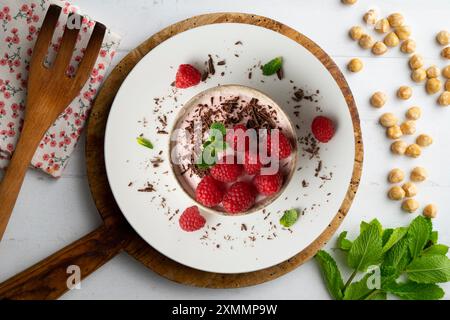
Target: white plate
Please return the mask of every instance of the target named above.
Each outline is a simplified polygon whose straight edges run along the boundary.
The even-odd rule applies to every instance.
[[[325,230],[341,206],[349,185],[353,169],[355,147],[352,121],[347,104],[337,84],[324,66],[311,53],[294,41],[280,34],[267,29],[245,24],[214,24],[193,29],[172,37],[151,51],[133,70],[123,84],[116,97],[109,116],[105,140],[105,158],[108,177],[115,199],[128,221],[144,240],[161,253],[182,264],[204,271],[222,273],[239,273],[257,271],[280,263],[292,257],[307,247]],[[309,157],[304,145],[300,145],[299,167],[284,193],[263,212],[237,217],[229,217],[206,213],[207,225],[204,230],[193,233],[182,232],[178,225],[179,214],[186,208],[193,205],[193,201],[179,189],[170,170],[168,150],[170,136],[155,133],[162,126],[157,117],[166,114],[168,125],[166,129],[169,133],[181,105],[200,91],[219,84],[241,84],[261,90],[280,104],[291,117],[292,122],[299,125],[298,135],[302,137],[309,133],[312,119],[319,114],[325,114],[337,122],[337,134],[329,144],[321,145],[320,154],[322,169],[318,177],[314,175],[320,159]],[[177,91],[169,85],[174,81],[177,66],[183,63],[191,63],[202,69],[209,53],[215,61],[226,60],[226,66],[216,66],[216,74],[205,82],[193,88]],[[275,77],[263,77],[258,67],[252,69],[252,78],[247,77],[250,69],[260,61],[266,62],[277,56],[283,56],[285,78],[281,81]],[[293,208],[306,210],[297,223],[289,230],[283,230],[278,222],[284,211]],[[296,86],[311,93],[320,92],[312,101],[303,101],[301,109],[293,109],[298,104],[292,100],[294,85],[288,80],[293,80]],[[154,150],[147,149],[137,144],[135,138],[142,133],[156,145]],[[160,152],[164,162],[155,169],[151,162]],[[148,182],[154,186],[156,192],[137,192]],[[168,97],[161,102],[156,108],[154,97]],[[300,111],[299,117],[294,117],[294,111]],[[304,179],[309,187],[301,186]]]

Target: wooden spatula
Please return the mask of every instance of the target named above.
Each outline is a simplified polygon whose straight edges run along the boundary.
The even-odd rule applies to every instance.
[[[34,49],[30,67],[28,83],[28,92],[25,119],[20,138],[6,173],[0,186],[0,241],[2,238],[19,193],[28,167],[41,140],[48,129],[65,109],[77,96],[89,78],[99,54],[106,30],[104,25],[97,23],[94,29],[83,58],[74,77],[69,77],[67,72],[75,47],[78,36],[80,30],[66,27],[55,62],[50,68],[45,68],[44,63],[53,34],[61,12],[61,7],[51,4],[42,26]]]

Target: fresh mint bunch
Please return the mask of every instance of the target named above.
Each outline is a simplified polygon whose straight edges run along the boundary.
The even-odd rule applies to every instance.
[[[337,247],[346,255],[347,264],[353,271],[348,280],[344,283],[339,269],[336,262],[329,253],[322,250],[318,252],[315,258],[321,269],[326,285],[331,296],[337,300],[386,300],[389,293],[405,300],[434,300],[441,299],[444,295],[444,291],[437,284],[450,281],[450,261],[447,255],[449,247],[438,243],[438,233],[432,230],[432,221],[419,215],[409,226],[392,229],[384,229],[376,219],[368,223],[362,222],[360,228],[360,234],[354,241],[347,239],[347,232],[341,233],[337,241]]]

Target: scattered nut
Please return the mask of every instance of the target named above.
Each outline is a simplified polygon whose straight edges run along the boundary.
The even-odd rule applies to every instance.
[[[450,59],[450,47],[448,47],[444,48],[441,52],[441,56],[446,59]]]
[[[382,55],[387,52],[387,46],[382,42],[381,41],[377,41],[372,48],[372,53],[376,55]]]
[[[423,68],[419,68],[417,69],[412,71],[411,76],[412,80],[417,83],[425,81],[427,79],[427,75],[425,70]]]
[[[356,3],[358,1],[356,0],[341,0],[341,2],[347,5],[352,5]]]
[[[402,209],[407,212],[410,213],[414,213],[419,207],[419,203],[414,199],[406,199],[402,204]]]
[[[418,120],[421,116],[421,110],[420,108],[415,106],[408,109],[406,113],[406,117],[410,120]]]
[[[355,59],[351,59],[347,66],[349,71],[356,73],[357,72],[361,71],[363,67],[363,64],[361,60],[357,58],[353,58]]]
[[[392,139],[393,140],[399,139],[403,134],[401,129],[400,126],[396,125],[393,126],[388,128],[386,132],[388,138]]]
[[[374,25],[376,22],[377,18],[377,14],[375,10],[373,9],[371,9],[365,13],[363,17],[363,19],[367,24]]]
[[[395,168],[389,172],[388,179],[389,182],[392,183],[399,183],[403,181],[405,176],[404,172],[401,170],[397,168]]]
[[[432,137],[426,134],[420,134],[416,139],[416,143],[421,147],[426,147],[430,146],[433,142],[433,141]]]
[[[440,91],[442,87],[442,84],[440,80],[436,78],[430,78],[432,79],[428,79],[426,83],[426,90],[428,94],[434,94]]]
[[[426,71],[428,79],[429,78],[435,78],[439,77],[441,73],[440,69],[436,66],[430,66]]]
[[[403,100],[408,100],[412,95],[412,88],[408,86],[402,86],[398,89],[397,93],[397,97]]]
[[[445,84],[445,89],[446,91],[450,91],[450,80],[447,80]]]
[[[413,70],[415,70],[422,67],[424,64],[424,62],[422,56],[418,55],[419,54],[415,54],[410,58],[409,62],[410,68]]]
[[[380,108],[384,106],[387,100],[387,95],[382,92],[375,92],[372,96],[370,100],[371,105],[376,108]]]
[[[393,186],[388,192],[388,196],[391,200],[398,201],[404,199],[405,195],[405,191],[399,186]]]
[[[405,192],[405,196],[408,197],[412,197],[416,196],[418,192],[415,184],[411,182],[405,182],[407,183],[403,184],[402,188]]]
[[[412,39],[408,39],[404,41],[403,41],[401,45],[401,51],[404,53],[411,53],[415,52],[416,48],[416,42]]]
[[[437,209],[436,205],[432,204],[430,204],[426,206],[423,211],[423,215],[428,218],[432,219],[436,218],[437,214]]]
[[[406,148],[405,155],[409,157],[416,158],[420,156],[421,154],[421,149],[419,145],[415,144],[411,144]]]
[[[396,28],[395,32],[399,39],[402,40],[406,40],[410,37],[411,33],[411,28],[408,26],[400,26]]]
[[[450,65],[446,66],[442,71],[442,75],[447,79],[450,79]]]
[[[388,19],[384,18],[376,22],[375,26],[374,28],[376,32],[381,33],[385,33],[389,31],[390,27]]]
[[[379,121],[382,126],[388,128],[393,126],[397,124],[398,123],[398,119],[397,118],[394,114],[390,113],[386,113],[381,116]]]
[[[360,37],[359,42],[359,44],[361,48],[366,49],[372,48],[375,42],[373,38],[370,35],[364,34]]]
[[[416,125],[415,121],[411,120],[408,120],[403,123],[402,123],[400,127],[403,134],[406,135],[411,135],[415,133],[416,131]]]
[[[450,33],[448,31],[442,30],[444,31],[441,31],[437,34],[436,39],[439,44],[445,46],[450,44]]]
[[[353,26],[350,30],[349,32],[349,36],[354,40],[356,41],[359,40],[364,33],[362,27],[358,26]]]
[[[420,167],[416,167],[411,171],[410,178],[411,180],[415,182],[422,182],[426,180],[428,175],[427,171],[424,168]]]
[[[383,40],[386,45],[390,47],[394,47],[398,45],[400,41],[398,37],[395,33],[396,32],[389,32],[384,38],[384,40]]]
[[[391,150],[393,154],[400,155],[404,155],[406,151],[407,147],[407,143],[401,140],[400,140],[393,142],[391,145]]]
[[[449,106],[450,104],[450,91],[444,91],[440,96],[438,99],[438,104],[442,106]],[[447,80],[446,86],[446,90],[449,82],[449,80]]]
[[[404,17],[399,13],[394,13],[390,15],[389,14],[388,18],[387,18],[391,27],[396,28],[402,26],[404,23]]]

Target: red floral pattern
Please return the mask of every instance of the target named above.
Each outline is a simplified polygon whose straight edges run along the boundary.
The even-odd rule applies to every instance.
[[[63,33],[68,14],[77,12],[77,8],[72,5],[67,1],[59,0],[1,0],[0,5],[0,150],[0,169],[6,167],[19,137],[22,128],[27,90],[27,79],[30,61],[37,36],[42,22],[49,5],[53,3],[63,7],[63,12],[52,42],[48,57],[45,63],[50,66],[56,56]],[[108,31],[100,54],[90,79],[80,94],[67,108],[45,135],[32,161],[33,166],[50,174],[55,177],[61,176],[69,158],[75,147],[88,117],[91,105],[105,76],[106,71],[110,64],[120,43],[119,37]],[[74,75],[78,63],[82,57],[95,23],[86,16],[82,16],[82,26],[73,62],[67,72]]]

